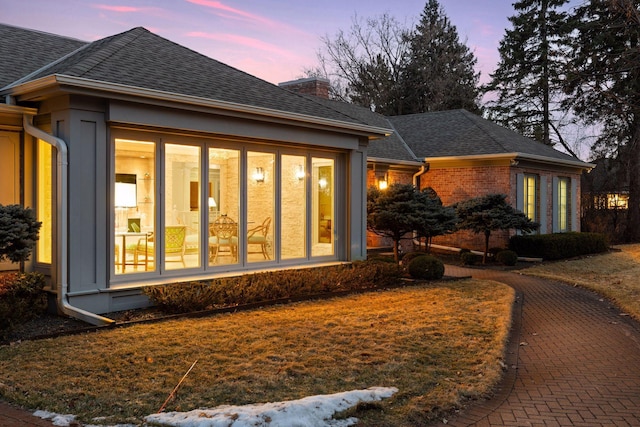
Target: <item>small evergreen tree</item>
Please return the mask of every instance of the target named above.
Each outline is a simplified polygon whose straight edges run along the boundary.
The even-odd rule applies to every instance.
[[[12,205],[0,205],[0,261],[22,262],[28,260],[37,240],[41,223],[37,221],[32,210],[28,208],[24,208],[19,205],[16,204]]]
[[[440,198],[432,187],[427,187],[417,194],[424,206],[424,210],[420,213],[420,218],[415,229],[419,240],[425,238],[427,252],[430,252],[432,238],[438,236],[448,234],[455,230],[458,220],[454,207],[444,206]]]
[[[485,263],[489,249],[489,241],[492,230],[505,230],[516,229],[526,232],[531,232],[539,228],[539,224],[533,222],[523,213],[515,209],[506,202],[506,195],[502,194],[489,194],[460,202],[454,205],[459,218],[458,229],[464,229],[473,231],[475,233],[483,233],[485,237],[485,247],[483,257],[483,263]]]
[[[391,238],[394,243],[394,258],[397,264],[399,261],[399,245],[401,240],[409,238],[407,234],[414,231],[421,218],[421,214],[425,206],[414,186],[410,184],[392,184],[385,190],[380,190],[375,187],[369,187],[367,198],[367,229],[378,235]]]

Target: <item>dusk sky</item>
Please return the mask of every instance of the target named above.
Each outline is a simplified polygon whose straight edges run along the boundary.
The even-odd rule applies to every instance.
[[[427,0],[319,0],[313,1],[251,0],[101,0],[0,0],[0,22],[7,24],[71,37],[86,41],[92,41],[142,26],[163,37],[275,84],[302,77],[304,69],[317,65],[316,52],[322,48],[321,36],[333,37],[339,29],[349,30],[353,16],[374,17],[387,12],[401,21],[417,22]],[[481,81],[486,82],[490,72],[494,71],[498,58],[497,48],[508,24],[507,18],[513,14],[512,0],[439,0],[445,12],[457,28],[461,39],[473,50],[478,60],[478,70],[482,72]]]

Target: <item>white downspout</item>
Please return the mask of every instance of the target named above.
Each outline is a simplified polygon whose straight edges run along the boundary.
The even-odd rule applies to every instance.
[[[32,124],[32,115],[23,114],[23,127],[28,134],[45,142],[56,148],[57,158],[56,206],[58,218],[56,226],[56,273],[57,305],[59,310],[66,315],[97,326],[109,325],[115,323],[115,321],[73,306],[68,302],[68,217],[67,210],[68,190],[67,186],[68,176],[68,151],[66,143],[62,140],[39,129]]]
[[[415,188],[416,186],[418,177],[426,172],[426,165],[424,162],[422,163],[420,171],[419,171],[413,175],[412,182]]]

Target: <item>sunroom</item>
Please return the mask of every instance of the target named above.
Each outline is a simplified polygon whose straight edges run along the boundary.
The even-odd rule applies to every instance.
[[[392,130],[350,116],[215,61],[140,28],[88,44],[0,89],[12,109],[25,107],[22,128],[13,126],[22,147],[20,157],[0,159],[1,167],[16,171],[15,181],[23,184],[24,205],[33,207],[42,226],[31,268],[46,274],[60,311],[96,323],[105,321],[94,315],[146,306],[149,302],[140,289],[164,283],[200,280],[272,269],[294,268],[366,259],[366,156],[369,140],[386,137]]]

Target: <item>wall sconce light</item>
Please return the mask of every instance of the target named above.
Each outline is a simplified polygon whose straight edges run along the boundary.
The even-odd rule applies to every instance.
[[[302,165],[298,165],[295,172],[295,177],[300,181],[302,181],[304,179],[306,174],[305,173],[304,168]]]
[[[318,180],[318,184],[321,189],[325,189],[326,188],[328,183],[326,179],[327,178],[321,178]]]
[[[379,178],[378,181],[378,187],[380,190],[384,190],[388,188],[388,176],[386,173],[385,175]]]
[[[254,172],[252,176],[255,181],[258,182],[264,182],[265,178],[265,176],[264,169],[261,167],[257,167]]]

